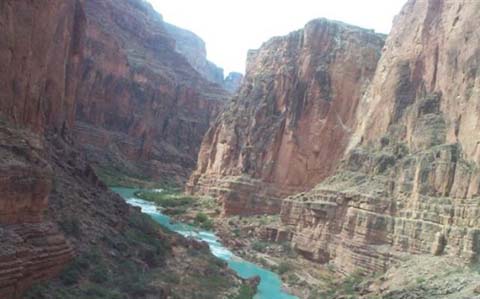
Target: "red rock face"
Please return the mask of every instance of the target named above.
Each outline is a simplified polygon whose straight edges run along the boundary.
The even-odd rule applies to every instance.
[[[368,272],[384,271],[396,260],[407,253],[458,256],[469,262],[477,262],[480,255],[480,192],[478,143],[479,109],[480,97],[479,88],[480,37],[474,33],[478,26],[480,3],[473,1],[412,1],[407,3],[396,20],[369,90],[360,102],[356,117],[358,126],[350,144],[350,149],[343,164],[334,175],[308,192],[292,196],[283,202],[281,215],[283,226],[280,231],[289,231],[289,238],[300,253],[313,260],[332,263],[343,273],[351,273],[359,269]]]
[[[167,178],[181,180],[187,177],[194,165],[202,137],[228,94],[220,87],[202,78],[192,67],[183,56],[176,52],[174,39],[168,35],[161,17],[146,3],[139,1],[105,1],[95,0],[85,2],[86,15],[88,22],[85,61],[82,66],[82,78],[78,94],[76,134],[78,141],[85,146],[92,160],[106,167],[117,165],[125,172],[157,179]]]
[[[59,231],[56,225],[44,218],[53,182],[54,173],[46,157],[42,135],[45,131],[54,130],[62,134],[73,125],[76,90],[78,81],[84,37],[85,21],[83,10],[79,1],[60,1],[53,0],[37,2],[19,0],[0,2],[0,108],[0,298],[21,298],[23,291],[33,284],[57,275],[73,256],[73,248]],[[29,131],[34,131],[41,134],[35,135]]]
[[[56,225],[43,218],[48,206],[48,201],[53,182],[53,172],[51,166],[45,158],[45,152],[42,139],[37,135],[26,131],[22,132],[0,125],[0,190],[1,196],[0,203],[0,298],[19,298],[24,291],[33,284],[53,277],[59,273],[73,256],[73,249],[71,245],[59,231]]]
[[[78,1],[58,1],[52,0],[40,2],[6,0],[0,3],[0,65],[2,70],[0,74],[0,115],[16,124],[26,125],[35,130],[40,132],[48,126],[60,128],[65,124],[68,128],[73,124],[75,96],[77,80],[83,42],[83,31],[85,24],[84,13]]]
[[[373,75],[383,44],[383,36],[360,28],[320,19],[308,23],[303,30],[296,31],[284,37],[274,38],[266,43],[259,49],[249,53],[246,76],[239,92],[226,110],[209,131],[203,141],[196,170],[191,177],[187,190],[196,194],[208,194],[218,196],[223,200],[225,213],[234,214],[278,213],[280,209],[279,199],[289,194],[310,188],[332,173],[343,154],[355,124],[355,113],[360,99]]]
[[[183,55],[195,70],[208,80],[222,86],[224,83],[224,72],[222,68],[218,67],[213,63],[207,60],[207,54],[205,42],[198,36],[192,32],[175,26],[171,24],[165,23],[163,25],[168,33],[175,41],[175,50]]]

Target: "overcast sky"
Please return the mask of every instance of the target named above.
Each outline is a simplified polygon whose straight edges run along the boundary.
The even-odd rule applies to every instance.
[[[194,32],[206,42],[208,58],[219,66],[224,68],[226,74],[231,71],[244,72],[247,49],[256,49],[265,41],[274,36],[283,35],[301,28],[310,20],[320,17],[324,17],[371,29],[383,33],[389,33],[393,18],[400,10],[406,0],[238,0],[234,1],[228,0],[149,0],[163,17],[168,22]]]

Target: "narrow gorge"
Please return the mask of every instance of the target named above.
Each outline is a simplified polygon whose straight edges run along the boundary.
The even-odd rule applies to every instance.
[[[285,35],[272,37],[247,53],[245,75],[214,64],[207,53],[208,45],[200,36],[162,17],[162,4],[144,0],[0,0],[0,299],[152,298],[265,299],[379,299],[480,299],[480,34],[480,0],[406,0],[388,35],[324,17],[303,21],[304,27]],[[228,31],[237,23],[209,26]],[[203,23],[216,23],[202,14]]]

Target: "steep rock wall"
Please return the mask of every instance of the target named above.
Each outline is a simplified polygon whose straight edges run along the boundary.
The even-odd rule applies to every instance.
[[[35,130],[40,132],[48,126],[60,128],[65,125],[71,127],[73,123],[76,86],[79,73],[84,35],[85,17],[79,1],[57,1],[49,0],[44,3],[24,1],[1,1],[0,6],[0,65],[2,69],[0,76],[0,116],[18,125],[26,125]]]
[[[332,173],[343,154],[355,123],[355,114],[359,101],[372,77],[383,46],[384,37],[373,32],[341,23],[318,19],[307,24],[305,28],[283,37],[272,38],[259,49],[248,52],[247,73],[240,90],[231,103],[207,133],[200,151],[197,167],[188,184],[187,191],[197,194],[209,194],[220,198],[226,214],[245,214],[276,213],[280,211],[280,197],[310,188]]]
[[[411,1],[407,3],[396,19],[370,88],[360,103],[357,115],[359,125],[350,144],[351,149],[337,173],[310,191],[285,199],[281,214],[283,226],[269,237],[278,240],[278,231],[282,231],[300,252],[310,259],[336,264],[341,273],[351,273],[358,269],[370,272],[386,270],[390,264],[405,253],[416,254],[451,255],[460,257],[469,262],[477,261],[480,253],[480,180],[478,147],[479,103],[479,37],[475,32],[478,25],[480,3],[473,1]]]
[[[225,101],[227,94],[221,87],[204,79],[194,70],[185,57],[175,51],[175,41],[168,33],[161,17],[148,3],[141,1],[116,1],[94,0],[85,2],[86,17],[88,22],[85,61],[82,65],[83,74],[78,94],[75,134],[79,142],[85,146],[91,160],[97,164],[112,171],[128,175],[158,179],[184,180],[193,168],[202,137],[208,128],[209,124]]]
[[[177,235],[165,232],[147,216],[129,205],[100,181],[78,145],[89,145],[80,138],[72,138],[72,128],[85,127],[93,133],[97,129],[89,124],[77,124],[75,108],[86,109],[79,97],[85,94],[106,101],[99,107],[111,110],[89,114],[97,122],[110,128],[128,128],[128,114],[141,118],[132,106],[116,107],[123,102],[122,95],[133,90],[141,102],[146,89],[165,94],[169,101],[163,102],[170,125],[163,124],[165,131],[175,130],[179,137],[200,141],[201,131],[206,129],[211,114],[218,106],[212,99],[223,92],[196,76],[186,61],[173,54],[164,61],[166,65],[155,64],[152,68],[134,72],[132,68],[141,68],[146,58],[139,52],[140,58],[125,55],[127,51],[120,47],[128,36],[121,30],[105,34],[86,17],[86,10],[97,4],[99,24],[114,16],[117,23],[140,35],[144,20],[138,17],[130,19],[130,14],[111,16],[111,4],[148,14],[154,12],[144,6],[145,2],[136,0],[114,1],[49,0],[39,1],[0,1],[0,144],[0,299],[37,298],[81,298],[110,296],[132,298],[194,297],[200,294],[205,297],[226,297],[223,293],[238,289],[243,282],[213,257],[205,246]],[[148,39],[141,42],[157,51],[173,52],[174,41],[157,27],[153,26]],[[199,274],[212,280],[228,279],[227,287],[215,291],[200,283]],[[164,272],[190,280],[185,288],[164,278]],[[118,132],[115,137],[135,149],[135,142]],[[150,280],[139,292],[136,278],[144,278],[146,272]],[[144,114],[146,121],[152,121],[159,108]],[[106,83],[105,88],[91,89],[88,84]],[[178,141],[178,152],[192,150]],[[113,74],[125,74],[124,80],[115,81]],[[100,138],[113,136],[98,128]],[[136,121],[137,132],[148,125]],[[134,83],[152,79],[147,87]],[[175,152],[175,144],[169,145],[178,160],[181,155]],[[101,68],[110,78],[103,78],[103,73],[92,67]],[[102,150],[105,154],[110,149],[106,146]],[[171,131],[165,139],[174,137]]]
[[[224,78],[224,72],[222,68],[218,67],[213,63],[207,60],[207,54],[205,42],[198,36],[192,32],[178,27],[168,23],[164,23],[165,28],[169,34],[175,41],[175,50],[185,56],[194,69],[198,72],[205,78],[210,81],[223,86]]]
[[[0,3],[0,92],[0,272],[0,297],[8,299],[20,297],[25,290],[33,284],[53,277],[59,273],[73,256],[73,248],[60,232],[57,226],[44,216],[48,206],[50,193],[53,186],[54,174],[49,163],[42,134],[48,131],[55,131],[62,135],[73,125],[74,117],[75,97],[79,75],[84,38],[85,18],[81,3],[73,0],[65,1],[52,0],[39,2],[16,0]]]

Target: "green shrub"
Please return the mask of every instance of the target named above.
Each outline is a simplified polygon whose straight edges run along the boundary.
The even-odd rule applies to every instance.
[[[65,218],[60,221],[58,223],[61,229],[66,235],[76,237],[76,238],[80,237],[81,233],[80,222],[76,217],[68,217],[70,218]]]
[[[256,292],[255,289],[248,285],[242,285],[240,288],[238,294],[232,299],[252,299]]]
[[[346,277],[347,278],[343,281],[342,286],[343,292],[347,294],[354,294],[356,286],[361,282],[363,278],[360,272],[356,271],[358,272],[355,272]]]
[[[95,266],[89,277],[92,282],[99,283],[99,284],[107,282],[110,278],[109,276],[109,272],[107,268],[104,264],[99,264],[101,265],[95,265]]]
[[[417,277],[416,280],[416,284],[422,284],[427,280],[423,277]]]
[[[256,241],[252,243],[252,249],[259,252],[265,252],[268,246],[268,243],[260,241]]]
[[[81,277],[82,273],[86,273],[90,269],[90,265],[94,265],[99,263],[100,259],[99,255],[98,250],[94,249],[90,254],[84,254],[74,258],[74,259],[65,269],[60,276],[60,280],[66,285],[73,285],[77,283]]]
[[[279,265],[277,270],[280,275],[282,275],[292,270],[293,268],[291,264],[287,262],[281,262]]]
[[[194,197],[186,196],[175,190],[174,191],[170,190],[165,190],[161,192],[147,191],[139,191],[135,192],[135,196],[140,198],[144,200],[153,202],[157,205],[166,208],[171,208],[191,205],[194,201]]]
[[[194,225],[203,228],[201,229],[209,230],[213,229],[214,225],[213,221],[205,214],[201,212],[199,212],[194,219]]]

